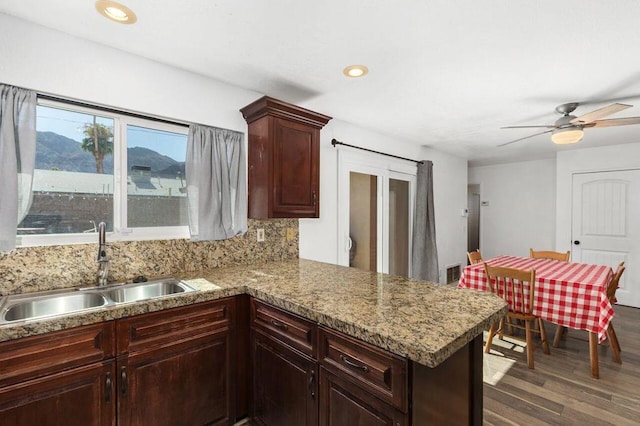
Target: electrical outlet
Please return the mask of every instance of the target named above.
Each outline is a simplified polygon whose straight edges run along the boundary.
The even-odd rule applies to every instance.
[[[286,231],[286,240],[288,241],[292,241],[295,237],[295,229],[293,228],[287,228]]]
[[[258,228],[257,231],[257,242],[264,242],[265,240],[265,232],[264,228]]]

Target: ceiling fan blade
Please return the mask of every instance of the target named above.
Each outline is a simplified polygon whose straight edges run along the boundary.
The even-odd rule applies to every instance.
[[[575,118],[570,121],[573,124],[585,124],[590,123],[597,120],[601,118],[632,107],[632,105],[616,103],[610,105],[590,112]]]
[[[547,133],[549,133],[553,131],[553,129],[549,130],[547,130],[543,132],[538,133],[521,138],[514,140],[498,145],[498,147],[506,146],[507,145],[517,142],[527,139],[537,136]]]
[[[548,128],[553,129],[557,127],[554,125],[524,125],[522,126],[505,126],[500,128],[503,129],[507,129],[526,128]]]
[[[593,122],[593,127],[605,127],[618,126],[625,125],[640,124],[640,117],[628,117],[626,118],[610,119],[602,120],[598,120]]]

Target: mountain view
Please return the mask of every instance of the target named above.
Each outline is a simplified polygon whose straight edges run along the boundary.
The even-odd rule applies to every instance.
[[[36,142],[36,155],[35,168],[48,170],[53,169],[65,171],[96,173],[96,163],[92,154],[82,150],[81,143],[53,132],[38,132]],[[129,169],[133,166],[149,166],[153,176],[161,175],[175,177],[178,172],[185,176],[185,162],[178,162],[171,158],[149,149],[140,147],[127,148],[127,158]],[[113,155],[109,155],[104,158],[104,173],[113,173]]]

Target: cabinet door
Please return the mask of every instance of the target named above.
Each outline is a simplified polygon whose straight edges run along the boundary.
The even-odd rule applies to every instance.
[[[407,416],[390,405],[379,400],[360,387],[356,386],[321,367],[320,372],[320,425],[343,426],[355,425],[362,426],[403,426],[407,424]]]
[[[273,173],[274,185],[273,194],[274,198],[273,217],[319,217],[319,130],[311,126],[282,119],[275,119],[274,126],[273,156],[274,166]]]
[[[105,363],[97,363],[53,374],[6,387],[0,388],[0,424],[16,426],[60,426],[82,426],[115,425],[115,376],[114,361]]]
[[[122,425],[194,425],[229,424],[231,416],[231,335],[228,329],[222,329],[207,338],[136,354],[125,357],[118,361],[117,369],[118,379],[118,422]]]
[[[318,408],[317,401],[316,362],[268,338],[260,332],[252,330],[253,387],[253,414],[252,421],[259,425],[278,426],[308,426],[317,424]]]

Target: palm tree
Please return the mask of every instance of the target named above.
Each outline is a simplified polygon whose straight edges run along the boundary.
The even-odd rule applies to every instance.
[[[105,156],[113,153],[113,134],[111,129],[103,124],[97,123],[91,124],[85,125],[84,132],[87,137],[82,140],[81,148],[85,151],[90,152],[94,157],[96,161],[96,173],[103,174],[103,160]],[[93,142],[97,140],[97,145]]]

